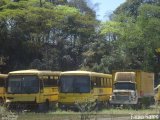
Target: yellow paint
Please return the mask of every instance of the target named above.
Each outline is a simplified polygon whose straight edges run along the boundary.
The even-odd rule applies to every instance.
[[[94,82],[96,81],[95,78],[98,77],[102,79],[97,79],[100,81],[101,85],[102,86],[96,87],[98,86],[93,86],[92,85],[93,89],[91,89],[90,93],[61,93],[60,91],[59,96],[58,102],[62,104],[70,104],[74,105],[77,101],[81,102],[85,102],[85,100],[97,101],[104,102],[109,101],[109,98],[112,93],[112,75],[110,74],[106,74],[94,72],[84,71],[66,71],[68,72],[63,72],[62,71],[61,76],[66,75],[70,75],[77,76],[75,75],[82,76],[80,75],[85,76],[83,75],[88,76],[89,76],[91,81]],[[108,79],[108,81],[104,83],[101,81],[104,79]],[[106,84],[106,86],[102,85],[105,84]]]
[[[0,98],[1,102],[5,102],[2,100],[4,100],[5,92],[5,84],[1,85],[0,86]],[[6,77],[7,79],[7,74],[0,74],[0,83],[5,83]]]
[[[6,99],[13,103],[16,102],[21,102],[28,103],[32,102],[37,104],[39,103],[43,103],[47,101],[52,102],[57,102],[58,100],[58,86],[48,86],[50,87],[44,86],[45,79],[46,80],[50,77],[51,80],[56,80],[52,78],[54,78],[59,79],[60,73],[61,72],[55,71],[47,71],[31,70],[22,70],[20,71],[14,71],[9,73],[9,77],[11,76],[18,75],[16,76],[20,75],[19,76],[25,75],[25,76],[29,75],[33,75],[37,76],[42,83],[43,85],[42,89],[37,93],[21,94],[14,94],[6,93],[5,95]]]

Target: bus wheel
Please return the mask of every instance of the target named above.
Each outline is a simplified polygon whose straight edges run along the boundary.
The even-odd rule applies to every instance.
[[[49,108],[49,102],[47,101],[43,103],[39,103],[38,106],[38,112],[48,112]]]
[[[49,104],[49,110],[54,111],[56,110],[58,105],[56,104],[58,103],[52,102],[50,103]]]
[[[100,109],[100,103],[97,99],[95,102],[95,111],[101,110]]]

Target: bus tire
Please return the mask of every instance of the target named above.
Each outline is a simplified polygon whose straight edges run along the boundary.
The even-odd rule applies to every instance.
[[[57,109],[57,103],[55,102],[51,102],[49,105],[49,110],[54,111]]]
[[[47,101],[43,103],[39,103],[38,106],[38,112],[48,112],[49,108],[49,102]]]

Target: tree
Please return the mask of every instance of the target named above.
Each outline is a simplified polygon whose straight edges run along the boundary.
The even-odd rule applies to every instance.
[[[6,56],[9,58],[6,66],[8,70],[20,69],[24,69],[32,67],[37,67],[43,69],[52,69],[56,70],[75,69],[81,64],[81,57],[84,45],[89,44],[92,35],[95,31],[95,25],[97,22],[94,18],[85,14],[81,14],[79,10],[73,7],[70,7],[66,5],[54,5],[49,2],[43,2],[43,4],[40,8],[39,1],[31,0],[21,0],[18,2],[14,2],[3,0],[4,1],[0,8],[0,24],[1,28],[0,33],[1,37],[0,38],[0,43],[4,44],[0,49],[0,55]],[[34,63],[41,63],[44,65],[39,67],[36,65],[34,66]],[[72,68],[67,68],[66,65],[70,66],[72,63],[76,63],[70,67]],[[40,62],[34,62],[38,60]]]

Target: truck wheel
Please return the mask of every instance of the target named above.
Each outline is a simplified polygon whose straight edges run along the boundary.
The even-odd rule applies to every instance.
[[[109,101],[107,101],[103,104],[106,106],[104,107],[108,109],[111,108],[111,105]]]
[[[138,103],[137,103],[135,108],[138,110],[138,109],[142,109],[143,106],[141,102],[139,100]]]

